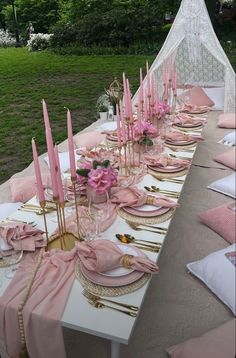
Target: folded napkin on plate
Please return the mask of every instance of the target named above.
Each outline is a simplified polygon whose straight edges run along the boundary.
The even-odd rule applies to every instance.
[[[77,252],[78,256],[83,264],[88,270],[98,272],[103,272],[111,270],[118,267],[125,266],[124,259],[126,255],[122,252],[116,244],[108,240],[98,240],[100,239],[88,242],[76,243]],[[148,273],[154,273],[158,272],[158,266],[152,261],[145,257],[138,256],[130,257],[129,267],[135,270]]]
[[[160,154],[162,155],[157,155],[153,156],[149,155],[144,155],[144,163],[150,166],[154,166],[162,168],[164,168],[167,166],[186,167],[187,167],[190,165],[190,161],[188,160],[177,159],[166,156],[168,155],[164,155]]]
[[[168,141],[174,142],[179,141],[202,141],[205,139],[200,135],[196,135],[198,136],[192,135],[191,135],[174,131],[166,134],[165,137]]]
[[[112,195],[111,199],[112,203],[119,204],[119,208],[127,206],[132,207],[137,207],[145,205],[147,201],[148,194],[143,190],[139,189],[136,187],[128,187],[126,188],[118,189],[112,193]],[[179,206],[179,204],[164,196],[154,196],[153,194],[154,199],[153,204],[154,206],[170,208]]]
[[[210,111],[211,109],[210,107],[206,106],[199,106],[188,103],[185,103],[183,107],[182,106],[181,111],[185,111],[189,112],[194,111]]]
[[[187,115],[189,114],[182,113],[180,113],[175,116],[174,121],[175,124],[193,124],[193,125],[197,123],[206,124],[207,122],[205,118],[199,117],[194,117]]]
[[[11,248],[15,250],[35,251],[36,248],[40,247],[44,247],[46,243],[42,235],[43,231],[35,228],[30,225],[22,223],[16,222],[18,223],[5,223],[0,225],[0,236],[3,241]]]

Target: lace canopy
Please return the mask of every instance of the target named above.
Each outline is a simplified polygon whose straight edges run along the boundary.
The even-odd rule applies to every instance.
[[[178,86],[182,87],[187,84],[205,87],[224,87],[224,112],[235,111],[235,73],[227,57],[216,36],[210,20],[204,0],[183,0],[174,22],[162,47],[158,55],[150,68],[150,75],[156,77],[159,85],[159,91],[163,90],[162,78],[163,68],[171,58],[174,64],[178,78]],[[133,99],[133,103],[137,102],[138,90]],[[146,79],[144,79],[144,89],[146,85]]]

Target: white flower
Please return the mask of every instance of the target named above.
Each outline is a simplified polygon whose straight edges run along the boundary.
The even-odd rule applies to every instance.
[[[50,46],[51,39],[53,36],[53,34],[48,34],[38,33],[36,34],[32,34],[30,38],[27,43],[28,50],[31,51],[39,51],[45,49]]]
[[[0,47],[6,47],[15,46],[16,42],[14,38],[10,35],[8,31],[4,31],[0,29]]]

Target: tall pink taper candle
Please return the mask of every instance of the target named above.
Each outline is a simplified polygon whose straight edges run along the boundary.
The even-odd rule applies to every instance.
[[[59,198],[59,202],[62,203],[64,202],[64,194],[62,180],[61,175],[61,171],[59,158],[57,146],[55,145],[54,149],[55,157],[56,166],[57,170],[56,169],[56,174],[58,189]]]
[[[127,96],[127,108],[128,118],[130,118],[130,120],[133,120],[132,110],[132,106],[131,95],[129,81],[130,80],[126,79]]]
[[[69,109],[67,111],[67,122],[68,140],[69,156],[70,162],[70,166],[71,176],[72,178],[76,178],[76,173],[75,156],[74,152],[73,135],[72,130],[71,115]]]
[[[46,103],[44,99],[42,99],[43,115],[44,119],[45,129],[48,128],[50,129],[51,128],[50,125],[48,113]]]
[[[37,151],[36,145],[34,140],[32,137],[32,148],[34,165],[36,181],[38,195],[39,201],[40,203],[45,201],[45,197],[44,192],[42,180],[40,168]]]
[[[150,80],[150,75],[148,61],[146,61],[146,70],[147,86],[147,96],[150,97],[151,95]]]
[[[56,165],[54,149],[52,137],[50,128],[46,128],[46,138],[47,148],[49,160],[50,171],[52,186],[53,196],[54,198],[58,198],[58,189],[56,177]]]
[[[125,73],[123,73],[123,95],[124,111],[124,115],[127,119],[128,117],[128,102],[127,87],[126,82]]]
[[[116,105],[116,111],[117,116],[116,118],[117,124],[117,128],[118,144],[119,149],[121,146],[121,131],[120,120],[119,107],[117,103]]]
[[[140,82],[139,97],[142,104],[143,101],[143,79],[142,68],[140,68]]]
[[[140,100],[138,103],[137,119],[138,123],[138,132],[141,133],[142,129],[142,123],[141,114],[142,104]]]
[[[120,113],[121,127],[122,137],[123,143],[126,143],[126,132],[125,127],[124,114],[123,110],[122,101],[120,101]]]

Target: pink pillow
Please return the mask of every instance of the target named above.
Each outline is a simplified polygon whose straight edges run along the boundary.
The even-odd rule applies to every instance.
[[[89,132],[85,133],[77,134],[74,138],[74,142],[76,146],[76,148],[79,148],[86,147],[86,149],[91,149],[102,142],[104,139],[105,141],[106,135],[104,134],[102,134],[98,132]]]
[[[217,233],[221,236],[227,241],[232,244],[236,242],[235,234],[236,216],[236,212],[235,210],[236,206],[236,202],[232,202],[229,204],[207,210],[199,215],[200,221],[206,225]]]
[[[215,104],[207,95],[201,87],[193,87],[193,88],[187,91],[184,96],[188,96],[190,98],[186,101],[190,104],[197,106],[204,106],[211,107],[215,105]]]
[[[218,119],[219,117],[218,124],[217,122],[218,127],[230,129],[235,129],[236,127],[236,122],[235,113],[231,112],[233,113],[224,113],[220,115],[219,115]]]
[[[167,351],[171,358],[231,358],[235,357],[235,318],[214,329],[202,335],[202,336],[190,339],[180,344],[171,347],[167,349]]]
[[[235,148],[233,148],[221,154],[217,155],[214,159],[216,161],[224,165],[233,169],[234,170],[236,170],[236,152]]]
[[[30,176],[26,177],[16,178],[11,178],[10,181],[10,186],[12,201],[15,202],[22,202],[24,203],[31,199],[32,197],[36,195],[37,191],[36,186],[36,181],[35,176]],[[43,174],[42,177],[43,184],[46,188],[48,178],[48,174]]]

